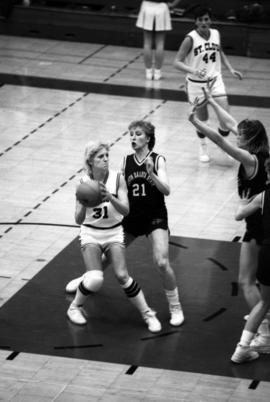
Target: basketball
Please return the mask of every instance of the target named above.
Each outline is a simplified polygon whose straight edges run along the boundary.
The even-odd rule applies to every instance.
[[[102,202],[102,198],[99,183],[99,182],[95,180],[90,180],[92,181],[85,182],[81,182],[78,186],[76,192],[76,196],[78,200],[89,207],[94,207]]]

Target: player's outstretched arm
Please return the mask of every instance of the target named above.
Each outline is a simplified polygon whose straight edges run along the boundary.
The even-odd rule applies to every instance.
[[[202,133],[218,146],[225,152],[233,158],[242,163],[247,171],[250,169],[254,169],[256,162],[253,156],[247,151],[238,147],[222,136],[219,132],[198,119],[196,115],[196,111],[198,106],[198,99],[197,99],[191,109],[188,116],[189,121],[193,124],[198,131]]]
[[[213,85],[213,82],[208,82],[206,90],[204,87],[203,90],[204,94],[207,101],[213,108],[218,118],[224,123],[228,130],[232,131],[236,136],[238,132],[237,128],[238,124],[234,117],[218,104],[212,96],[211,93],[211,85]]]

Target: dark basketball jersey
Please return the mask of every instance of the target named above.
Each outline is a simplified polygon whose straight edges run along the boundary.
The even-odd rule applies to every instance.
[[[152,157],[154,164],[154,173],[157,174],[157,167],[159,158],[164,158],[164,157],[154,152],[149,152],[143,161],[138,161],[135,154],[131,154],[124,158],[123,171],[128,190],[128,195],[130,206],[130,214],[132,217],[149,216],[149,217],[154,216],[158,212],[158,216],[167,216],[167,212],[165,204],[164,196],[158,189],[148,174],[146,169],[145,160],[150,156]]]
[[[258,161],[256,169],[252,177],[246,179],[244,168],[242,164],[240,165],[238,173],[238,192],[240,196],[246,194],[249,190],[249,197],[250,197],[261,192],[266,188],[266,184],[267,176],[264,165],[265,161],[269,156],[267,153],[258,153],[256,156]],[[262,216],[260,211],[256,211],[255,213],[246,218],[247,230],[248,230],[255,226],[262,224]]]
[[[270,244],[270,185],[268,185],[267,188],[264,193],[263,198],[262,212],[263,224],[263,242],[269,244]]]

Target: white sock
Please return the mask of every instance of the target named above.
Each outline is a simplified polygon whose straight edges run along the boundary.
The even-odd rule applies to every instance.
[[[142,314],[150,310],[150,308],[147,303],[145,299],[144,295],[140,287],[137,283],[133,278],[129,277],[128,281],[123,285],[121,285],[121,286],[132,304],[139,310]]]
[[[249,346],[251,342],[255,335],[255,334],[249,331],[245,330],[243,330],[241,337],[240,342],[239,342],[241,346]]]
[[[176,287],[175,289],[171,290],[166,290],[165,288],[165,292],[169,305],[176,305],[180,304],[179,297],[178,288]]]

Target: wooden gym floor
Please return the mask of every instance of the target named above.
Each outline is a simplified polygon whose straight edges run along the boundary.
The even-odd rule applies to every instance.
[[[25,38],[0,36],[0,128],[1,210],[0,227],[1,258],[0,267],[0,339],[0,400],[13,401],[269,401],[269,356],[243,367],[231,365],[229,359],[240,334],[246,307],[240,293],[235,297],[239,243],[244,225],[233,220],[237,203],[236,178],[237,165],[210,144],[212,160],[208,166],[198,162],[197,139],[191,126],[186,119],[188,108],[181,86],[184,82],[183,75],[172,68],[175,52],[167,52],[163,79],[159,82],[145,82],[141,49]],[[124,155],[130,151],[127,127],[131,120],[149,118],[156,126],[157,150],[166,156],[172,192],[167,201],[171,233],[171,258],[177,276],[186,313],[186,324],[175,332],[166,325],[166,309],[157,275],[149,269],[149,276],[140,266],[151,260],[147,252],[147,243],[142,239],[128,251],[129,266],[139,278],[150,300],[159,311],[165,335],[143,350],[137,346],[138,354],[121,354],[121,340],[151,336],[145,329],[138,316],[126,322],[126,313],[132,311],[108,273],[103,292],[95,302],[97,308],[91,342],[107,334],[107,327],[112,324],[115,348],[109,353],[75,347],[87,344],[78,329],[69,327],[64,316],[69,301],[64,292],[65,283],[82,269],[80,255],[75,246],[78,229],[74,222],[74,187],[81,167],[84,144],[91,139],[107,139],[112,142],[111,167],[118,168]],[[244,73],[245,79],[239,82],[224,74],[233,114],[238,120],[250,116],[261,119],[268,129],[269,121],[270,60],[230,57],[233,66]],[[117,316],[108,315],[102,327],[97,314],[103,303],[118,303]],[[47,340],[62,333],[61,344],[50,343],[56,348],[53,353]],[[137,256],[139,249],[144,251],[142,262],[138,265]],[[226,275],[226,289],[220,278],[225,271]],[[202,323],[203,319],[210,323],[206,330]],[[210,123],[217,124],[212,114]]]

